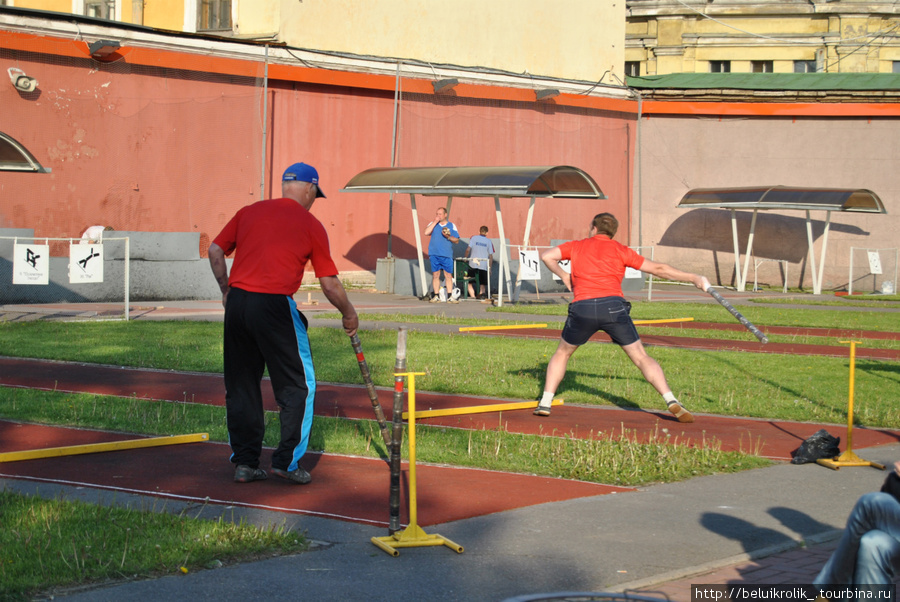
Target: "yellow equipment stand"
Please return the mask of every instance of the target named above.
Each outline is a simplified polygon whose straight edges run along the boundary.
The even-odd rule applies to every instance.
[[[445,416],[493,412],[522,409],[533,409],[537,407],[540,401],[530,401],[528,402],[514,402],[498,404],[490,404],[434,410],[419,411],[415,413],[415,418],[427,418]],[[563,405],[564,401],[561,399],[554,399],[551,404],[553,406]],[[404,412],[401,417],[408,420],[409,412]]]
[[[817,463],[832,469],[837,470],[844,466],[852,467],[869,466],[879,469],[884,470],[885,466],[878,463],[863,460],[856,455],[852,450],[852,436],[854,408],[855,356],[855,347],[858,341],[839,341],[842,343],[850,343],[849,390],[848,417],[847,450],[834,459],[818,459]]]
[[[0,463],[27,460],[76,455],[128,449],[144,448],[195,442],[209,441],[209,433],[196,433],[194,434],[158,437],[100,443],[37,449],[12,452],[0,453]]]
[[[410,520],[407,528],[385,537],[371,537],[372,543],[393,556],[399,556],[399,548],[433,546],[444,545],[460,553],[464,552],[463,547],[438,534],[428,534],[418,526],[417,520],[415,440],[415,376],[426,373],[396,373],[395,376],[407,376],[409,381],[408,405],[409,423],[409,514]]]

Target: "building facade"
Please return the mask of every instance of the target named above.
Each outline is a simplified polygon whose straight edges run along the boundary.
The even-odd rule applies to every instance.
[[[593,214],[611,210],[623,223],[617,238],[634,246],[653,247],[654,259],[710,275],[715,283],[732,284],[734,262],[725,212],[678,210],[678,201],[690,188],[773,185],[872,189],[887,205],[888,216],[841,215],[832,229],[824,283],[826,289],[846,287],[849,247],[894,248],[900,179],[897,170],[900,106],[882,89],[812,92],[787,96],[784,89],[734,91],[706,82],[689,95],[689,83],[674,89],[614,86],[589,80],[557,79],[483,68],[312,50],[271,41],[183,32],[71,15],[0,7],[0,67],[20,70],[39,83],[33,92],[0,85],[5,117],[1,130],[25,144],[51,172],[47,174],[5,174],[0,182],[0,228],[31,228],[37,237],[78,237],[88,225],[102,224],[129,231],[189,232],[199,236],[201,253],[238,207],[278,193],[283,167],[302,159],[318,167],[326,197],[314,209],[329,231],[333,254],[342,274],[372,274],[386,253],[414,261],[416,244],[410,201],[405,195],[345,194],[340,188],[359,172],[375,166],[574,165],[592,175],[608,198],[603,201],[538,201],[530,243],[539,246],[583,236]],[[760,257],[789,261],[791,285],[809,286],[803,231],[795,232],[795,215],[771,213],[761,223],[754,248]],[[465,238],[487,225],[495,237],[496,215],[491,199],[454,199],[451,217]],[[502,209],[510,244],[521,245],[529,202],[513,199]],[[447,198],[419,198],[418,215],[423,226]]]
[[[17,7],[74,14],[175,31],[210,34],[285,44],[294,47],[349,54],[418,61],[436,65],[448,64],[497,70],[517,74],[608,83],[623,82],[625,14],[625,3],[611,0],[559,0],[553,3],[542,0],[441,0],[306,0],[300,3],[295,0],[8,0]]]
[[[900,73],[900,13],[895,2],[860,0],[626,0],[626,73],[631,76],[662,75],[676,73]]]

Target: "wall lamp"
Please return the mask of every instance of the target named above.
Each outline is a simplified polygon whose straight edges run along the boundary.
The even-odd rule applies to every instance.
[[[8,74],[13,85],[16,89],[22,92],[33,92],[38,85],[38,81],[35,79],[26,75],[22,70],[14,67],[8,68]]]
[[[100,60],[104,59],[115,52],[120,48],[120,44],[118,41],[102,39],[94,42],[89,45],[89,52],[92,58]]]
[[[449,91],[453,89],[459,82],[457,78],[447,78],[432,82],[434,89],[435,93],[443,91]]]
[[[561,90],[555,89],[535,89],[536,100],[548,100],[555,97],[559,96]]]

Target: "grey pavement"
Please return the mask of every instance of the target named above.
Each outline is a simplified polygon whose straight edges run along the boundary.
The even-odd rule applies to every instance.
[[[234,600],[500,600],[519,595],[566,591],[640,591],[687,602],[689,583],[809,583],[826,557],[859,495],[879,488],[887,473],[870,467],[845,467],[835,471],[815,464],[801,465],[780,464],[757,470],[695,478],[679,483],[651,485],[634,491],[527,507],[429,527],[426,532],[444,536],[465,547],[461,555],[446,547],[405,548],[394,558],[372,545],[370,537],[388,535],[384,528],[300,515],[289,515],[249,509],[183,505],[114,492],[65,487],[19,480],[0,480],[0,486],[42,495],[61,495],[93,502],[122,504],[212,518],[219,516],[264,525],[284,525],[305,533],[316,545],[307,553],[158,578],[55,593],[56,598],[91,601],[153,599]],[[403,312],[443,312],[448,315],[484,315],[484,305],[471,301],[453,305],[426,304],[413,298],[353,292],[353,302],[366,312],[380,306]],[[181,319],[216,319],[216,308],[204,302],[170,305],[169,319],[179,310]],[[862,458],[888,465],[900,459],[900,443],[857,451]],[[675,289],[672,295],[702,300],[685,289]]]

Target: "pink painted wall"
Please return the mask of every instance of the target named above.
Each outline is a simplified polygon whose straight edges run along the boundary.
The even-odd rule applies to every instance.
[[[103,65],[93,61],[21,53],[16,62],[21,69],[41,82],[36,93],[20,93],[11,86],[0,86],[0,101],[4,108],[3,130],[24,144],[51,173],[46,175],[0,175],[0,227],[33,228],[37,236],[78,237],[88,225],[107,224],[118,230],[183,231],[213,235],[226,212],[221,199],[235,199],[238,205],[258,200],[261,163],[259,107],[262,89],[251,79],[189,74],[170,70],[136,67],[123,62]]]
[[[391,163],[394,92],[270,80],[264,111],[262,79],[136,65],[127,57],[108,64],[55,53],[72,42],[47,39],[44,53],[9,50],[18,66],[41,83],[34,94],[21,94],[11,86],[0,86],[0,100],[5,108],[3,130],[24,144],[51,173],[47,175],[0,174],[0,227],[33,228],[38,237],[77,237],[91,224],[109,225],[118,230],[201,233],[200,255],[238,208],[261,199],[263,123],[267,124],[265,196],[280,194],[280,173],[293,162],[304,161],[317,167],[326,196],[312,208],[328,229],[333,254],[340,271],[372,271],[387,252],[388,195],[340,193],[340,189],[359,171]],[[584,236],[591,217],[599,211],[614,211],[623,223],[621,240],[627,240],[634,123],[633,116],[537,103],[436,98],[428,93],[403,96],[397,165],[574,165],[590,173],[610,199],[602,202],[538,200],[531,244],[547,245],[552,240]],[[484,223],[497,236],[493,199],[457,199],[451,215],[467,238]],[[416,257],[408,196],[396,196],[393,217],[393,255],[403,258]],[[522,242],[527,200],[503,201],[506,234],[515,245]],[[421,199],[419,207],[423,226],[446,199]]]

